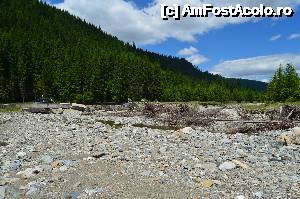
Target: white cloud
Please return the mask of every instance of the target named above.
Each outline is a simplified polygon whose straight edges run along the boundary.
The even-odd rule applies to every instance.
[[[194,65],[199,65],[205,62],[209,61],[209,59],[204,56],[199,54],[194,54],[196,55],[192,55],[186,58],[186,60],[193,64]]]
[[[198,49],[194,48],[196,47],[190,46],[189,48],[185,48],[179,51],[177,54],[183,56],[189,55],[193,55],[197,53],[198,53]]]
[[[199,53],[198,49],[192,46],[188,47],[190,48],[186,48],[179,50],[177,54],[181,56],[188,56],[185,59],[194,65],[199,65],[205,62],[209,61],[209,59],[203,55],[199,54],[198,51]]]
[[[296,34],[291,34],[288,38],[288,40],[300,39],[300,33],[294,33]]]
[[[268,80],[274,73],[280,64],[284,65],[288,63],[292,63],[296,66],[297,70],[300,70],[300,53],[296,54],[282,54],[256,57],[244,59],[232,60],[228,61],[224,61],[213,67],[211,72],[215,74],[219,74],[228,77],[243,78],[264,81]]]
[[[203,18],[185,18],[180,21],[176,21],[172,20],[164,21],[160,18],[160,5],[167,2],[164,0],[155,0],[146,7],[140,10],[132,1],[118,0],[64,0],[64,2],[56,5],[59,8],[67,10],[71,13],[78,16],[95,25],[100,25],[103,30],[119,38],[124,41],[130,42],[134,41],[138,44],[153,44],[162,42],[169,38],[174,38],[181,41],[196,41],[196,36],[207,32],[213,29],[221,28],[230,24],[237,24],[247,22],[253,20],[253,18],[219,18],[215,17]],[[190,0],[188,3],[193,6],[199,6],[205,3],[210,3],[216,6],[220,6],[240,4],[244,6],[256,6],[263,3],[267,6],[294,6],[300,3],[300,0],[271,1],[267,0],[245,0],[241,2],[240,0],[229,0],[225,2],[222,0]],[[187,3],[185,0],[168,0],[169,5],[176,3],[183,5]]]
[[[281,37],[280,33],[279,35],[275,35],[270,38],[270,41],[275,41],[281,38]]]

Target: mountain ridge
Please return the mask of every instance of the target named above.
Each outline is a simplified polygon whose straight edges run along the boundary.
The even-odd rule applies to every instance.
[[[192,100],[207,101],[229,101],[233,100],[244,101],[260,100],[262,95],[259,91],[263,91],[267,88],[265,83],[251,80],[229,79],[201,71],[184,59],[146,51],[124,42],[115,37],[108,34],[100,28],[64,11],[37,0],[22,1],[14,0],[2,0],[0,4],[0,70],[4,72],[0,76],[0,101],[4,102],[17,101],[31,101],[40,96],[44,96],[60,101],[79,101],[84,102],[107,101],[125,101],[129,98],[136,100],[144,99],[166,101],[188,101]]]

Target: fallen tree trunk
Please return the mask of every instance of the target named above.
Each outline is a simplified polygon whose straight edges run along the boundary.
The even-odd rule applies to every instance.
[[[212,121],[228,122],[232,122],[245,123],[281,123],[286,121],[273,120],[267,121],[255,121],[251,120],[253,121],[249,120],[238,120],[222,119],[212,119]],[[291,122],[296,123],[300,123],[300,121],[288,121]]]
[[[23,111],[37,114],[39,113],[42,114],[48,114],[52,113],[52,110],[49,108],[24,108]]]

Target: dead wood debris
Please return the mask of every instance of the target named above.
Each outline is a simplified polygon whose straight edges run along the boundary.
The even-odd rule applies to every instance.
[[[238,133],[247,134],[254,134],[267,131],[283,130],[290,129],[294,127],[295,127],[295,123],[285,120],[287,121],[272,122],[272,121],[261,123],[251,123],[253,124],[248,123],[240,124],[233,128],[229,129],[228,134],[234,134]]]
[[[260,113],[253,113],[237,107],[235,107],[239,115],[241,120],[229,120],[227,114],[223,112],[221,107],[207,107],[198,109],[200,106],[190,106],[185,103],[180,104],[174,103],[159,103],[147,102],[142,104],[138,104],[128,103],[124,105],[104,106],[100,108],[107,110],[123,110],[122,112],[118,112],[117,115],[129,117],[134,116],[145,116],[151,118],[153,118],[162,123],[171,126],[199,126],[204,127],[213,126],[215,122],[223,122],[231,125],[224,125],[225,131],[231,134],[240,133],[252,134],[265,131],[280,130],[289,129],[294,127],[297,120],[300,120],[300,107],[286,105],[276,109],[264,111]],[[225,126],[231,126],[231,128]]]
[[[162,105],[151,103],[147,103],[144,105],[144,109],[142,110],[142,114],[148,117],[152,117],[152,118],[157,116],[157,115],[161,113],[163,108]]]

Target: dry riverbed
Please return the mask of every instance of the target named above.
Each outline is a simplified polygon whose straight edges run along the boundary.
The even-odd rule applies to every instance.
[[[291,120],[297,118],[296,111],[288,112],[284,122],[280,116],[272,117],[266,113],[260,113],[248,112],[237,106],[210,106],[204,105],[192,106],[182,105],[158,106],[149,104],[142,107],[135,105],[129,105],[118,107],[91,106],[85,111],[81,111],[69,109],[57,109],[48,114],[44,114],[25,112],[0,112],[0,199],[7,198],[170,198],[235,198],[239,199],[248,198],[300,198],[300,146],[299,129],[293,127],[299,125]],[[256,123],[262,121],[277,121],[274,123]]]

